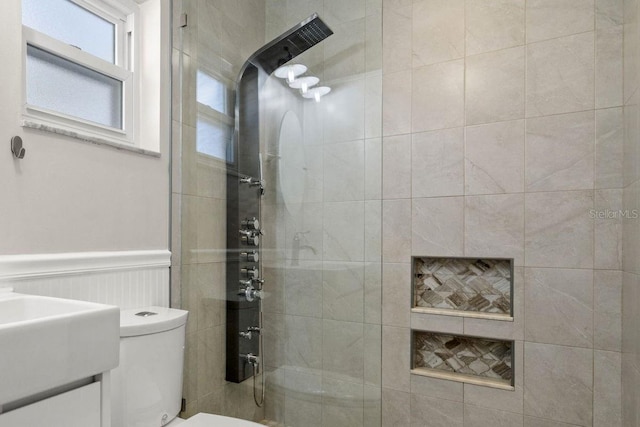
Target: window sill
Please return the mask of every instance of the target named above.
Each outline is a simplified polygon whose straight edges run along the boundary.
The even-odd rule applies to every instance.
[[[25,128],[33,129],[65,136],[82,141],[98,145],[105,145],[120,150],[124,150],[153,157],[159,157],[161,156],[159,152],[153,151],[107,139],[74,130],[73,129],[41,121],[30,119],[23,119],[21,126]]]

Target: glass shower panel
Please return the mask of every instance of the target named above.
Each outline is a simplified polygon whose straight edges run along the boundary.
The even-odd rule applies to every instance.
[[[187,14],[186,27],[174,28],[174,102],[181,102],[174,110],[174,157],[174,171],[181,179],[174,182],[173,207],[175,228],[180,234],[172,239],[172,250],[177,255],[172,286],[180,286],[171,303],[190,311],[185,350],[184,419],[198,412],[211,412],[280,427],[380,427],[381,421],[381,203],[382,1],[283,0],[197,0],[174,3],[175,22],[186,22],[178,17]],[[239,215],[229,215],[228,205],[238,198],[234,192],[248,177],[264,179],[264,195],[259,198],[260,241],[258,249],[263,289],[261,330],[257,334],[265,349],[251,348],[250,352],[259,352],[259,370],[266,372],[265,403],[259,408],[261,376],[254,395],[253,372],[248,365],[240,377],[231,379],[228,371],[229,343],[234,317],[229,315],[229,293],[240,289],[238,279],[229,274],[228,261],[243,254],[237,250],[229,252],[228,231],[236,238],[244,226]],[[243,106],[230,91],[238,86],[245,61],[265,45],[316,12],[334,33],[289,62],[307,65],[305,76],[314,76],[331,91],[316,102],[277,77],[261,72],[247,97],[258,97],[258,123],[236,128],[225,156],[223,146],[230,140],[227,130],[244,118],[236,114]],[[243,131],[251,141],[258,134],[259,154],[241,146]],[[244,170],[243,161],[261,165]]]
[[[331,92],[317,101],[303,97],[300,90],[290,88],[286,80],[271,75],[260,89],[261,147],[266,186],[262,204],[264,269],[266,295],[264,303],[265,361],[268,373],[265,418],[286,426],[310,426],[355,427],[380,425],[381,364],[381,176],[381,6],[378,0],[346,11],[317,1],[311,8],[307,2],[288,2],[285,12],[277,1],[267,1],[267,17],[281,15],[279,22],[267,24],[267,38],[275,36],[316,11],[335,33],[293,60],[308,67],[305,76],[319,77],[318,86],[330,86]]]

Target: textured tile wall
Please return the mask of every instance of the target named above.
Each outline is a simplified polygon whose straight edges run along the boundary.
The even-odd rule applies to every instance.
[[[623,394],[622,398],[624,426],[635,427],[640,426],[640,334],[640,312],[638,308],[640,300],[640,265],[638,261],[640,242],[640,219],[631,217],[621,219],[624,234],[622,264],[623,273],[622,286],[622,354],[621,367]],[[623,21],[624,47],[623,128],[624,140],[623,151],[624,173],[623,179],[624,189],[621,195],[622,209],[632,211],[640,208],[640,154],[638,136],[640,132],[640,124],[638,104],[638,90],[639,86],[638,65],[640,58],[640,44],[638,40],[639,32],[640,12],[637,0],[624,0],[624,16]],[[593,416],[602,419],[608,415],[605,411]],[[619,193],[610,197],[620,197]],[[614,260],[607,259],[608,264]],[[597,361],[601,364],[605,359]]]
[[[623,105],[636,91],[622,85],[623,32],[637,34],[636,17],[623,27],[623,0],[384,0],[383,17],[383,247],[382,376],[383,426],[435,425],[582,426],[621,426],[621,358],[622,220],[608,215],[596,218],[595,211],[617,211],[625,203],[637,205],[637,191],[622,191],[623,183],[631,190],[640,175],[637,160],[630,161],[628,152],[638,153],[636,140],[623,142],[623,118],[636,125],[636,110]],[[511,257],[515,259],[514,323],[409,313],[411,303],[408,288],[411,256]],[[408,371],[410,327],[445,333],[458,333],[515,340],[515,392],[411,376]],[[632,380],[640,377],[636,358],[627,357]],[[636,70],[637,59],[633,49],[633,61],[624,61],[625,73]],[[626,287],[635,290],[635,275],[625,274]],[[626,0],[627,9],[637,10],[636,1]],[[625,243],[625,259],[635,260],[629,251]]]
[[[226,383],[225,379],[226,285],[225,279],[226,215],[226,168],[224,163],[197,152],[196,147],[198,109],[196,99],[196,73],[200,68],[232,86],[243,62],[263,43],[265,7],[260,0],[244,0],[240,2],[221,0],[175,0],[174,5],[173,66],[173,163],[172,251],[174,255],[172,269],[173,305],[190,311],[186,340],[183,396],[187,403],[183,418],[199,412],[205,412],[256,420],[263,419],[263,412],[254,405],[251,381],[241,384]],[[188,14],[188,25],[184,29],[179,26],[179,16],[183,13]]]

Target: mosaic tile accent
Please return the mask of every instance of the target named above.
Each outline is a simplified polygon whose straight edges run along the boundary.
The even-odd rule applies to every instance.
[[[423,368],[434,370],[467,375],[500,381],[510,385],[513,378],[512,355],[513,341],[496,340],[419,331],[414,331],[414,345],[413,364],[414,368]]]
[[[414,259],[414,307],[421,307],[509,315],[511,314],[511,301],[512,275],[511,260],[499,259],[435,258],[418,257]]]

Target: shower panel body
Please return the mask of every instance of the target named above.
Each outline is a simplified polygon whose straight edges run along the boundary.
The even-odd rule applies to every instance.
[[[227,288],[226,375],[226,381],[239,383],[252,376],[255,370],[253,365],[263,363],[259,343],[263,339],[261,330],[269,326],[260,324],[262,284],[268,292],[269,284],[262,281],[261,250],[261,230],[252,225],[260,222],[260,201],[263,190],[260,153],[260,89],[268,77],[278,68],[331,35],[333,31],[315,14],[260,49],[246,62],[240,73],[236,89],[236,104],[233,154],[228,161],[227,174],[227,249],[226,274]]]
[[[253,334],[250,340],[245,332],[259,327],[260,299],[248,297],[247,290],[252,291],[261,286],[260,243],[261,232],[259,223],[260,215],[261,181],[259,151],[259,112],[258,108],[259,70],[251,65],[245,68],[237,92],[237,125],[233,161],[229,163],[227,174],[227,291],[226,380],[239,383],[253,375],[253,367],[242,354],[259,354],[259,334]]]

